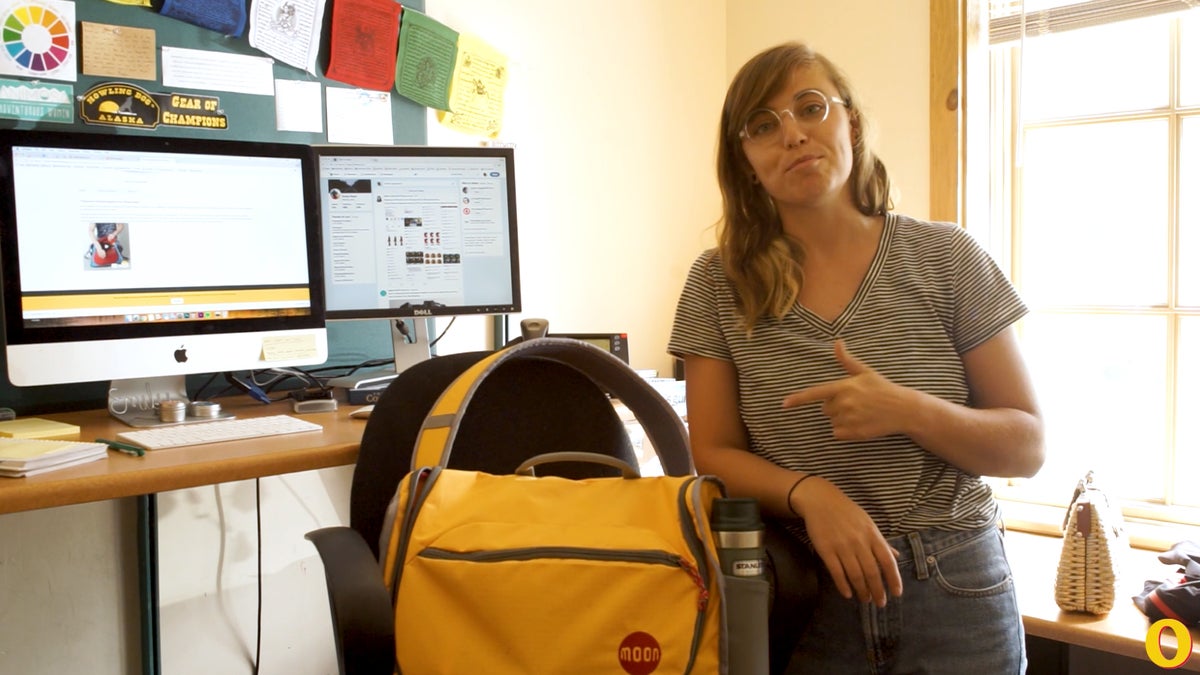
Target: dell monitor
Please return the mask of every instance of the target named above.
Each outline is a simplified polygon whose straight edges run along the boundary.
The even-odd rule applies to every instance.
[[[430,356],[426,320],[431,317],[506,314],[520,311],[520,294],[513,148],[502,147],[351,146],[325,145],[316,147],[324,250],[324,276],[328,319],[387,319],[395,326],[397,321],[414,318],[415,331],[407,336],[392,328],[395,372]]]
[[[111,414],[134,426],[156,425],[154,406],[165,399],[187,399],[185,376],[189,374],[320,364],[327,360],[321,261],[319,204],[312,188],[317,177],[310,147],[301,145],[86,133],[1,130],[0,139],[0,248],[3,277],[4,336],[9,379],[16,387],[111,380],[109,406]]]

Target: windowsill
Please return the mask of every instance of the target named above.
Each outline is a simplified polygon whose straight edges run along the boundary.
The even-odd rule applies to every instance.
[[[1007,500],[999,498],[1007,530],[1048,536],[1056,538],[1061,538],[1065,508]],[[1176,543],[1187,540],[1200,541],[1200,527],[1174,523],[1136,519],[1126,519],[1125,527],[1131,546],[1136,549],[1158,552],[1165,551]]]

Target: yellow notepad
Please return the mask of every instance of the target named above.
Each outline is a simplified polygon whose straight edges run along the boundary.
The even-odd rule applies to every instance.
[[[26,476],[75,465],[106,457],[107,447],[104,443],[37,439],[19,439],[0,437],[0,477],[17,477]]]
[[[0,437],[34,439],[60,439],[67,440],[78,439],[80,435],[80,427],[76,425],[37,417],[27,417],[12,420],[0,421]]]
[[[63,440],[31,439],[22,439],[2,438],[0,442],[0,462],[25,462],[43,456],[72,450],[82,445],[91,445]]]

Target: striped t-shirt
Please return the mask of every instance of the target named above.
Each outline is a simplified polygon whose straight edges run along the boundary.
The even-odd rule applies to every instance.
[[[781,403],[786,394],[847,376],[834,356],[833,342],[840,337],[854,356],[892,381],[964,406],[970,397],[960,356],[991,338],[1023,316],[1028,310],[990,256],[962,229],[953,224],[923,222],[901,215],[887,214],[877,252],[859,289],[843,312],[831,324],[798,304],[782,320],[762,319],[749,337],[739,324],[734,291],[714,250],[702,254],[692,265],[678,305],[668,349],[674,356],[695,355],[733,362],[737,372],[740,414],[749,434],[751,451],[787,468],[814,473],[832,482],[871,516],[885,538],[924,528],[971,529],[992,523],[998,510],[989,487],[980,478],[953,466],[901,434],[860,441],[837,441],[819,403],[783,410]]]

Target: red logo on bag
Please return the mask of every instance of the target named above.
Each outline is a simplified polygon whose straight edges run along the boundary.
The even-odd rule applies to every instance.
[[[620,664],[625,671],[631,675],[648,675],[656,669],[661,660],[661,647],[652,635],[644,632],[634,632],[625,637],[620,646],[618,654]]]

